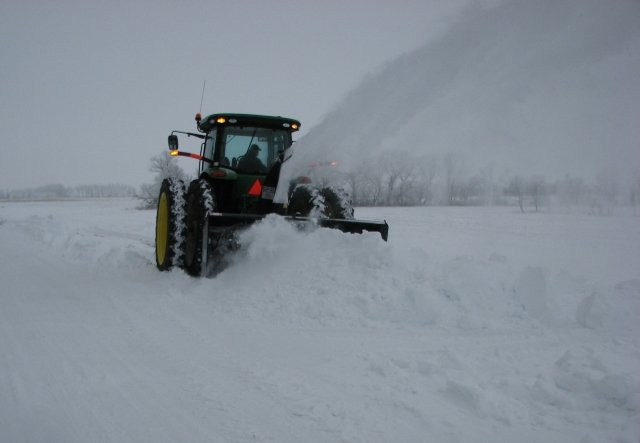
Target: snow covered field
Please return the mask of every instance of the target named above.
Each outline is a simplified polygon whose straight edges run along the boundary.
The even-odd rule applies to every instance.
[[[329,229],[300,233],[278,218],[269,218],[243,234],[245,246],[231,266],[214,279],[193,279],[178,271],[163,274],[154,269],[153,250],[155,211],[137,211],[132,200],[41,203],[0,203],[0,442],[480,442],[639,442],[640,432],[640,217],[620,215],[605,217],[556,213],[521,214],[510,208],[384,208],[355,210],[358,218],[388,220],[391,228],[388,244],[374,234],[350,235]]]

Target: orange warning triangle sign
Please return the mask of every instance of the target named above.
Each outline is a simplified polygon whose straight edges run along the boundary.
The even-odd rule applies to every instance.
[[[259,179],[256,179],[252,185],[248,192],[248,195],[256,196],[260,196],[262,192],[262,184]]]

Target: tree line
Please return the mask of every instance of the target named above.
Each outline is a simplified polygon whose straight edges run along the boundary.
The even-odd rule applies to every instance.
[[[535,175],[530,176],[497,171],[496,167],[487,167],[473,171],[466,165],[463,158],[450,154],[441,157],[433,156],[420,156],[405,152],[400,154],[395,151],[368,158],[349,170],[326,167],[310,173],[323,182],[339,183],[350,190],[355,206],[430,206],[434,205],[459,206],[502,205],[517,206],[523,212],[540,210],[543,206],[554,205],[586,208],[592,213],[604,215],[611,214],[615,206],[625,206],[640,207],[640,168],[636,171],[631,182],[623,182],[613,175],[602,173],[589,179],[567,175],[561,179],[551,180]]]
[[[630,183],[622,183],[616,176],[602,173],[588,180],[583,178],[567,175],[561,179],[551,181],[540,176],[530,176],[497,172],[495,167],[487,167],[471,172],[463,158],[450,154],[441,157],[388,151],[365,159],[356,166],[348,170],[331,163],[325,163],[300,171],[316,181],[346,188],[351,192],[354,206],[463,206],[498,205],[519,207],[522,212],[537,211],[548,205],[559,205],[570,208],[586,208],[593,214],[610,215],[616,206],[629,206],[640,209],[640,169],[636,170]],[[155,207],[161,182],[166,177],[174,177],[189,182],[192,178],[179,167],[175,159],[163,152],[151,158],[149,170],[155,174],[153,183],[141,185],[138,190],[131,186],[120,184],[67,186],[54,184],[19,190],[0,190],[0,200],[55,200],[81,198],[139,198],[143,208]]]
[[[122,184],[100,184],[71,186],[65,186],[61,184],[50,184],[46,185],[24,189],[18,189],[0,190],[0,200],[10,201],[31,200],[60,200],[71,199],[94,198],[122,198],[133,197],[137,195],[135,187]]]
[[[388,151],[376,156],[370,156],[351,169],[346,170],[336,162],[319,163],[300,170],[300,175],[309,175],[313,180],[322,184],[343,187],[351,193],[354,206],[517,206],[522,212],[537,211],[546,206],[557,205],[569,208],[586,208],[591,214],[610,215],[616,206],[630,206],[640,209],[640,169],[637,170],[631,183],[623,183],[614,175],[601,173],[589,180],[579,177],[567,175],[561,179],[551,181],[541,176],[528,176],[497,171],[496,167],[486,167],[472,172],[462,157],[450,154],[441,157]],[[164,152],[151,158],[149,170],[155,173],[154,183],[142,185],[137,195],[142,201],[142,207],[155,207],[161,182],[166,177],[175,177],[187,182],[193,179],[178,166],[176,160]]]

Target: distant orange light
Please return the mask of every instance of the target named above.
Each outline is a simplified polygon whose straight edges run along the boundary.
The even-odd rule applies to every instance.
[[[170,156],[177,156],[179,155],[179,151],[177,150],[172,150],[169,152]]]
[[[219,117],[216,121],[217,123],[222,124],[226,122],[226,119],[223,117]]]
[[[291,127],[292,129],[296,130],[298,129],[298,125],[296,124],[292,124]]]

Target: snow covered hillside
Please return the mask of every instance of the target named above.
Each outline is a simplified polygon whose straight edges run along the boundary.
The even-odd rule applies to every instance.
[[[635,216],[596,217],[576,214],[521,214],[509,208],[401,208],[357,209],[356,217],[389,220],[391,241],[383,243],[377,235],[350,235],[332,230],[298,232],[274,216],[243,234],[245,246],[231,266],[214,279],[193,279],[178,271],[160,274],[153,265],[154,211],[138,211],[130,200],[43,203],[0,203],[0,439],[4,442],[425,442],[638,442],[640,434],[640,224]]]
[[[358,164],[362,159],[387,150],[442,156],[453,152],[466,161],[472,173],[492,165],[500,172],[509,169],[511,173],[559,178],[567,173],[590,178],[599,173],[627,176],[640,162],[638,122],[640,110],[640,2],[632,0],[512,0],[491,8],[471,8],[437,40],[389,62],[366,79],[300,141],[298,161],[337,160],[346,165]]]

